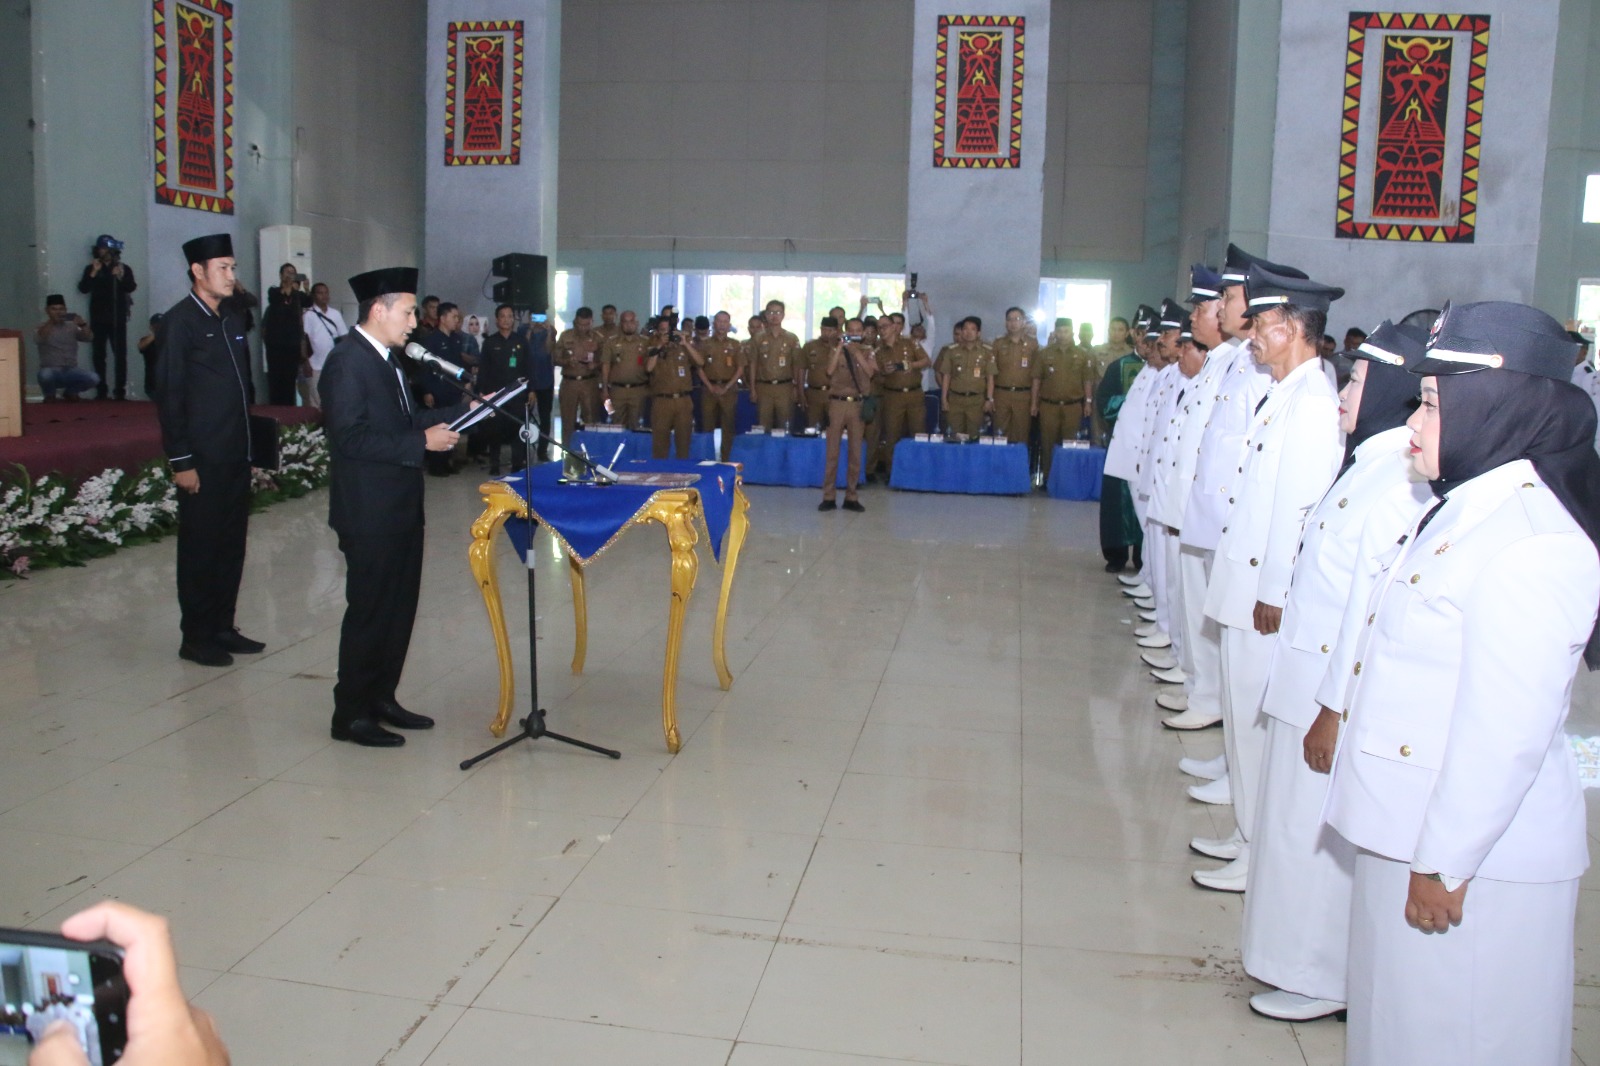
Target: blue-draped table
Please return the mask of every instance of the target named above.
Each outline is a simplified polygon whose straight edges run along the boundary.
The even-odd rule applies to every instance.
[[[569,447],[574,451],[579,451],[581,445],[593,461],[609,466],[619,445],[623,446],[623,452],[616,462],[650,461],[652,453],[652,436],[649,432],[629,431],[620,432],[590,429],[575,433]],[[718,459],[713,433],[692,433],[689,460],[695,462]]]
[[[988,445],[917,441],[903,438],[895,447],[890,485],[894,489],[947,493],[1019,495],[1029,493],[1032,486],[1027,445],[1021,444]]]
[[[826,437],[791,436],[775,437],[768,434],[743,433],[734,439],[730,455],[731,461],[741,464],[743,481],[750,484],[779,485],[820,489],[824,476]],[[846,443],[841,441],[841,456],[835,486],[845,488],[847,463],[844,451]]]
[[[671,558],[671,593],[662,696],[663,731],[669,752],[677,753],[681,745],[675,714],[675,691],[684,617],[698,574],[697,542],[702,524],[723,571],[713,634],[713,662],[724,691],[733,683],[725,655],[726,616],[739,552],[747,532],[747,506],[737,465],[663,460],[617,464],[616,472],[625,475],[699,475],[693,485],[563,483],[561,463],[544,464],[479,486],[486,508],[473,525],[469,561],[484,600],[496,646],[499,669],[499,705],[490,732],[502,737],[511,715],[515,689],[513,662],[496,575],[494,542],[497,530],[503,526],[526,564],[535,523],[544,525],[566,552],[572,589],[576,638],[572,670],[581,674],[586,656],[587,608],[583,568],[630,529],[652,521],[666,528]]]
[[[1055,449],[1046,491],[1051,498],[1074,500],[1099,500],[1102,474],[1107,450],[1100,448],[1075,448],[1062,445]]]

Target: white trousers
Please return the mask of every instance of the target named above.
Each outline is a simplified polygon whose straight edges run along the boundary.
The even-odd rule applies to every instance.
[[[1235,817],[1240,833],[1247,842],[1252,840],[1266,745],[1266,717],[1260,712],[1277,634],[1261,635],[1254,631],[1222,626],[1221,653],[1224,738]]]
[[[1185,687],[1189,710],[1202,713],[1221,714],[1221,692],[1220,629],[1217,623],[1205,615],[1203,608],[1214,552],[1180,545],[1178,560],[1178,579],[1181,586],[1182,652],[1179,663],[1188,676]]]
[[[1156,625],[1172,638],[1174,655],[1178,654],[1180,637],[1176,634],[1177,627],[1172,611],[1172,590],[1174,583],[1170,567],[1171,555],[1168,546],[1176,541],[1164,524],[1151,520],[1145,522],[1143,551],[1145,580],[1150,585],[1155,603]]]
[[[1320,818],[1330,778],[1310,770],[1302,757],[1306,730],[1266,715],[1267,724],[1265,757],[1250,853],[1241,945],[1244,967],[1251,976],[1279,988],[1317,999],[1345,1002],[1351,891],[1356,850]]]
[[[1404,916],[1410,877],[1409,864],[1359,850],[1356,860],[1351,916],[1346,1066],[1570,1066],[1574,969],[1574,925],[1580,881],[1528,884],[1474,878],[1467,886],[1462,924],[1443,933],[1426,934],[1407,925]]]

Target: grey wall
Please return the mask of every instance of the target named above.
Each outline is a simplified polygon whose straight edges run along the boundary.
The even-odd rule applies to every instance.
[[[0,328],[25,328],[43,319],[35,264],[35,212],[32,119],[33,86],[29,5],[25,0],[7,0],[0,4],[0,173],[5,175],[7,195],[0,198]]]
[[[1593,0],[1563,0],[1555,66],[1558,90],[1552,101],[1548,152],[1544,176],[1539,252],[1533,302],[1563,322],[1572,315],[1577,278],[1600,277],[1600,225],[1581,223],[1585,177],[1600,172],[1600,64],[1600,5]]]
[[[1237,0],[1189,0],[1183,128],[1183,158],[1179,268],[1198,261],[1220,266],[1228,242],[1230,182],[1235,125],[1233,120],[1234,78]]]

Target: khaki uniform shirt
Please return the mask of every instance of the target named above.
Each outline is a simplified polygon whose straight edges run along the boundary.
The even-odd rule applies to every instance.
[[[820,337],[806,344],[802,349],[800,365],[804,371],[804,384],[809,388],[824,388],[830,386],[827,364],[833,347],[829,342]]]
[[[695,365],[686,347],[678,343],[670,343],[658,354],[655,366],[649,377],[651,396],[658,396],[689,393],[695,385],[693,377]]]
[[[862,397],[870,393],[873,373],[871,367],[859,352],[846,350],[842,352],[836,368],[828,379],[829,395]],[[826,372],[826,359],[821,368]]]
[[[599,324],[592,327],[593,332],[601,336],[605,341],[622,335],[620,325],[615,325],[607,326],[603,324]]]
[[[793,381],[796,371],[796,364],[800,356],[801,346],[796,336],[787,330],[780,330],[776,337],[765,331],[750,340],[749,363],[753,379],[758,383],[777,381],[787,383]]]
[[[906,368],[922,356],[922,351],[915,341],[902,336],[892,345],[880,344],[875,355],[880,373],[880,386],[893,390],[907,390],[920,387],[922,380],[922,370]]]
[[[947,346],[940,354],[939,373],[949,376],[949,390],[952,395],[974,395],[987,396],[986,378],[994,373],[994,357],[989,347],[979,342],[963,343]]]
[[[599,348],[603,338],[592,330],[586,335],[580,335],[576,329],[568,329],[561,333],[552,350],[555,363],[562,368],[567,377],[585,378],[599,374]]]
[[[614,386],[642,385],[646,383],[647,377],[645,366],[649,344],[645,337],[637,333],[632,335],[621,334],[607,341],[603,349],[603,359],[609,367],[609,383]]]
[[[1038,352],[1034,360],[1033,379],[1039,383],[1039,396],[1041,400],[1081,402],[1096,383],[1094,362],[1089,354],[1077,346],[1063,347],[1053,341]]]
[[[1039,348],[1037,340],[1028,334],[1015,341],[1008,335],[995,340],[991,346],[995,367],[995,383],[997,388],[1030,388],[1034,376],[1035,358]]]
[[[715,384],[721,385],[729,383],[737,377],[743,361],[743,346],[729,336],[719,340],[714,337],[696,345],[704,358],[704,372],[707,379]]]

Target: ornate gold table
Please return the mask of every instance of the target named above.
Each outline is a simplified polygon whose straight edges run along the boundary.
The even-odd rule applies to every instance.
[[[682,744],[676,721],[675,692],[686,610],[698,576],[699,564],[696,548],[701,510],[700,494],[693,488],[658,490],[622,530],[653,522],[665,527],[671,555],[669,620],[662,686],[662,726],[668,752],[677,753]],[[494,737],[503,737],[510,719],[515,691],[514,667],[497,580],[494,545],[497,533],[509,518],[537,518],[521,495],[505,483],[494,481],[479,486],[486,508],[471,527],[470,565],[485,603],[495,643],[499,669],[499,709],[489,729]],[[727,531],[722,579],[713,632],[712,655],[721,688],[726,691],[734,680],[725,658],[725,633],[727,612],[739,554],[748,529],[748,501],[736,477],[733,504]],[[574,608],[575,646],[571,670],[581,675],[586,658],[587,610],[584,565],[571,550],[566,551]]]

